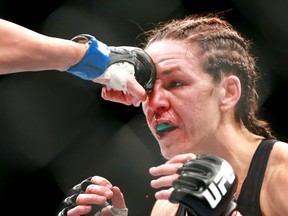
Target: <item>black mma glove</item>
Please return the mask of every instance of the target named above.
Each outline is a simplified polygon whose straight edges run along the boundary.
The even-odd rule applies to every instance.
[[[154,64],[150,57],[143,49],[131,46],[109,47],[105,44],[99,41],[94,37],[90,35],[86,34],[82,34],[73,38],[72,40],[77,42],[84,41],[88,43],[89,47],[83,59],[77,64],[69,68],[67,71],[68,72],[77,76],[83,79],[90,80],[94,80],[98,78],[112,66],[118,65],[114,69],[119,71],[119,73],[127,68],[130,70],[126,65],[122,66],[123,63],[130,64],[132,67],[132,72],[136,79],[144,88],[147,92],[151,92],[155,81],[156,76],[156,72]],[[124,76],[126,76],[124,72]]]
[[[68,193],[66,198],[63,200],[58,208],[56,215],[57,216],[66,216],[68,211],[76,206],[76,199],[77,197],[80,193],[84,193],[87,187],[91,184],[94,184],[91,182],[91,178],[93,177],[89,177],[73,187]],[[93,216],[99,211],[106,206],[110,204],[108,203],[104,204],[106,205],[92,205],[92,211],[88,214],[84,214],[87,216]]]
[[[174,190],[168,200],[173,203],[179,203],[187,208],[189,215],[198,216],[230,216],[236,208],[235,196],[238,180],[237,176],[233,169],[228,162],[221,158],[210,154],[198,155],[195,160],[188,160],[177,172],[181,175],[173,183]]]

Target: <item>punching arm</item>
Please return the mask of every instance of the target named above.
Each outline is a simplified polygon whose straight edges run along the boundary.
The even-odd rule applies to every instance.
[[[69,68],[67,72],[86,80],[95,80],[100,83],[108,85],[115,90],[125,90],[125,79],[127,75],[131,75],[135,77],[137,81],[141,84],[146,91],[151,91],[153,87],[156,75],[155,67],[150,57],[143,49],[130,46],[110,47],[99,41],[93,36],[86,34],[82,34],[71,39],[76,42],[84,42],[88,43],[88,49],[83,59],[77,64]]]

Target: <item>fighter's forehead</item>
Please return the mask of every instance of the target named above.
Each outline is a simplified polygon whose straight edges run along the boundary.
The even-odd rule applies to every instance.
[[[180,59],[182,59],[194,57],[197,53],[195,48],[186,42],[178,40],[174,40],[170,39],[168,40],[164,40],[156,41],[150,44],[145,49],[145,50],[149,55],[152,59],[155,64],[158,64],[162,62]]]

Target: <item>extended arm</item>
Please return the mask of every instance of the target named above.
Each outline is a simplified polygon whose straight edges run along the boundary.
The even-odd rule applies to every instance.
[[[54,70],[64,71],[73,65],[77,64],[82,59],[86,52],[87,48],[87,44],[77,43],[73,41],[59,38],[51,37],[41,34],[11,22],[1,19],[0,20],[0,74],[5,74],[28,71]]]
[[[140,105],[141,101],[145,100],[146,94],[145,90],[151,92],[154,84],[156,73],[153,62],[148,54],[143,50],[139,48],[126,46],[116,47],[108,46],[89,34],[81,34],[70,40],[46,36],[6,20],[0,19],[0,74],[8,74],[29,71],[36,71],[51,70],[66,71],[83,79],[90,80],[105,85],[107,88],[103,88],[102,97],[106,99],[121,103],[138,106]],[[105,94],[105,89],[111,89],[117,93],[111,97]]]

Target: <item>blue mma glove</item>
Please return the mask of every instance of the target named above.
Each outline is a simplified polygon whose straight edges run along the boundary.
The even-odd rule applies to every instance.
[[[82,34],[72,38],[72,41],[78,42],[82,41],[87,42],[89,46],[84,57],[79,63],[71,67],[66,71],[81,78],[87,80],[92,80],[100,76],[107,69],[110,59],[110,50],[107,45],[99,41],[94,37],[90,35],[84,34]]]
[[[115,64],[124,63],[128,63],[132,65],[134,70],[134,74],[136,79],[143,87],[146,91],[151,92],[155,81],[156,76],[156,72],[154,64],[152,60],[148,54],[141,48],[125,46],[117,47],[109,47],[101,42],[97,40],[93,36],[85,34],[81,34],[71,39],[76,42],[83,41],[88,41],[89,47],[83,59],[77,64],[69,68],[67,71],[68,72],[86,80],[93,80],[99,77],[110,67]]]
[[[94,184],[91,182],[91,178],[93,177],[89,177],[73,187],[67,194],[67,196],[61,203],[58,208],[57,213],[56,211],[56,216],[66,216],[68,211],[73,208],[76,207],[76,200],[78,195],[85,192],[87,187],[91,184]],[[93,216],[99,211],[106,206],[110,204],[108,203],[104,204],[106,205],[99,205],[93,204],[92,207],[92,211],[88,214],[84,214],[87,216]]]
[[[180,175],[173,183],[174,190],[168,200],[173,203],[179,203],[185,207],[189,213],[189,215],[196,216],[230,216],[236,208],[235,196],[238,180],[237,176],[233,169],[228,162],[221,158],[210,154],[198,155],[195,160],[189,160],[177,171]]]

